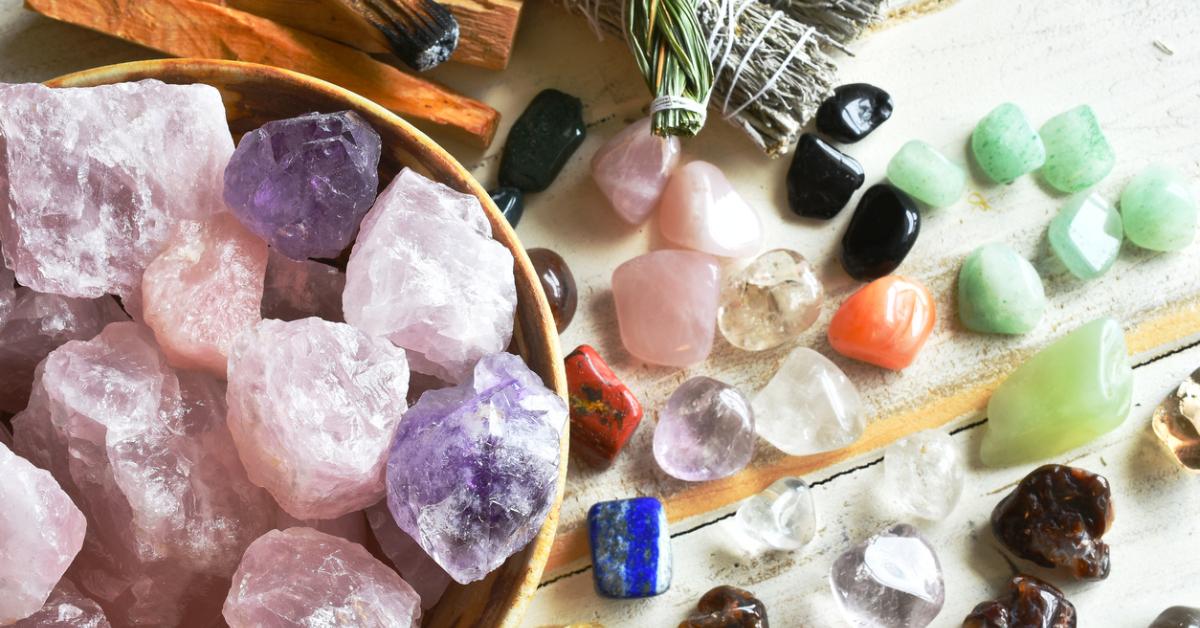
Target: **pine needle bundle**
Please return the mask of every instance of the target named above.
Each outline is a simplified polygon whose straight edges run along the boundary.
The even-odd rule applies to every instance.
[[[655,97],[651,106],[653,132],[661,136],[672,135],[693,136],[703,127],[712,81],[712,67],[696,16],[694,0],[633,0],[626,12],[625,35],[635,59]]]

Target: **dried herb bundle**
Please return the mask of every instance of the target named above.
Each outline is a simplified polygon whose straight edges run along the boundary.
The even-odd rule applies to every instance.
[[[654,133],[661,136],[672,135],[693,136],[702,128],[713,77],[708,51],[697,21],[694,0],[630,0],[624,27],[627,42],[655,98],[651,108],[653,116],[652,127]]]

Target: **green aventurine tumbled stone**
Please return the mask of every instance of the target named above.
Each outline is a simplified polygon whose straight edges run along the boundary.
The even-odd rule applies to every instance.
[[[1041,127],[1040,134],[1045,147],[1046,157],[1041,172],[1045,181],[1058,190],[1069,193],[1079,192],[1097,183],[1110,173],[1115,163],[1115,155],[1103,133],[1092,109],[1086,104],[1053,117]]]
[[[980,452],[982,462],[989,466],[1005,466],[1039,460],[1059,454],[1084,444],[1120,425],[1126,417],[1131,407],[1133,376],[1121,327],[1114,319],[1102,318],[1089,323],[1053,343],[1022,364],[993,394],[987,407],[988,421]]]
[[[1046,151],[1042,140],[1019,107],[1011,103],[1004,103],[994,109],[981,120],[972,134],[971,145],[976,161],[987,176],[1000,183],[1009,183],[1017,178],[1042,166],[1046,159]]]
[[[916,199],[934,207],[946,207],[957,201],[965,192],[966,176],[964,170],[952,162],[927,143],[917,140],[912,140],[905,144],[890,161],[887,170],[888,179],[897,187]]]
[[[537,94],[513,125],[506,140],[499,171],[500,186],[514,187],[527,192],[544,191],[557,176],[572,155],[585,139],[586,129],[582,116],[582,103],[578,98],[554,89],[547,89]]]
[[[1046,297],[1041,279],[1032,265],[1008,246],[1000,243],[991,243],[978,248],[966,258],[958,276],[958,306],[960,318],[965,326],[974,331],[1004,334],[1020,334],[1032,330],[1041,318],[1046,308]]]
[[[1151,166],[1138,175],[1125,186],[1120,199],[1120,211],[1126,237],[1137,246],[1156,251],[1174,251],[1184,248],[1193,241],[1197,223],[1197,205],[1188,183],[1177,171],[1164,166]]]
[[[1122,218],[1115,208],[1096,193],[1084,193],[1071,198],[1051,222],[1048,231],[1049,244],[1053,252],[1072,274],[1081,279],[1092,279],[1105,273],[1117,259],[1123,238]]]

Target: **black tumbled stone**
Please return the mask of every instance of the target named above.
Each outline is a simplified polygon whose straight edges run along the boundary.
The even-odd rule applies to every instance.
[[[488,192],[491,198],[511,226],[515,228],[522,217],[524,208],[523,195],[520,189],[513,187],[499,187]]]
[[[837,141],[845,143],[853,143],[863,139],[889,118],[893,111],[893,100],[887,92],[873,85],[861,83],[843,85],[835,88],[835,93],[821,104],[816,115],[816,125],[818,130]]]
[[[534,98],[514,124],[508,135],[500,164],[499,181],[501,186],[515,187],[527,192],[544,191],[554,180],[570,157],[584,140],[586,131],[582,116],[582,104],[579,99],[558,90],[545,89]]]
[[[853,278],[866,281],[885,276],[897,268],[916,242],[920,229],[920,217],[915,202],[905,193],[886,184],[876,184],[864,192],[842,240],[841,262],[844,269]]]
[[[803,217],[825,219],[833,218],[846,206],[854,192],[863,185],[865,178],[864,170],[858,162],[813,134],[806,133],[802,135],[796,147],[794,156],[787,174],[788,205],[793,212]]]

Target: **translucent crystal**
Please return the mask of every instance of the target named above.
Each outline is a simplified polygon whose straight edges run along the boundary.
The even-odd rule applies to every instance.
[[[1170,395],[1155,409],[1152,420],[1154,432],[1181,465],[1193,471],[1200,471],[1200,368],[1180,383],[1176,390]]]
[[[778,550],[798,550],[814,540],[817,530],[816,509],[812,492],[809,486],[799,478],[781,478],[760,493],[746,500],[736,512],[733,523],[740,542],[749,550],[773,549]]]
[[[753,403],[758,433],[774,446],[791,455],[808,455],[846,447],[860,437],[866,426],[867,420],[857,388],[834,363],[815,351],[799,346],[789,354],[770,381],[754,398]]]
[[[343,322],[342,295],[346,281],[345,274],[334,267],[311,260],[295,261],[270,248],[267,261],[261,313],[263,318],[268,318],[289,321],[315,316],[329,321]]]
[[[811,264],[800,254],[786,249],[776,249],[764,253],[727,281],[722,292],[718,320],[719,329],[729,343],[744,350],[756,351],[774,348],[796,337],[811,326],[819,317],[824,297],[824,290]]]
[[[924,430],[897,441],[887,448],[884,458],[885,493],[891,497],[906,514],[930,520],[944,519],[951,513],[958,502],[963,490],[966,468],[959,448],[949,434],[933,430]]]
[[[615,211],[626,222],[636,225],[645,221],[657,206],[668,179],[680,159],[681,147],[679,138],[672,136],[660,137],[651,133],[651,120],[648,116],[630,125],[606,142],[595,154],[591,163],[591,172],[596,185],[607,198]]]
[[[384,555],[405,581],[411,584],[421,600],[421,609],[433,608],[453,579],[426,552],[415,540],[397,526],[384,500],[366,510],[366,516],[375,539]]]
[[[915,528],[906,524],[899,524],[871,537],[843,553],[834,563],[830,573],[830,581],[835,599],[847,622],[859,628],[921,628],[930,624],[942,609],[945,597],[942,569],[934,549]]]
[[[626,350],[636,358],[655,364],[682,367],[704,361],[712,349],[719,298],[719,269],[716,258],[699,252],[676,250],[657,250],[639,256],[625,262],[614,270],[612,276],[612,290],[622,342]]]
[[[733,387],[708,377],[696,377],[686,381],[673,392],[660,414],[654,433],[653,452],[659,467],[672,476],[686,481],[706,481],[726,477],[743,469],[753,456],[755,440],[753,411],[748,400]]]
[[[659,226],[666,239],[681,246],[718,256],[731,257],[744,257],[755,254],[761,249],[763,238],[761,221],[755,211],[734,188],[719,168],[707,162],[692,161],[674,171],[663,192],[659,205]]]
[[[58,583],[41,609],[25,619],[12,624],[12,628],[112,628],[103,610],[95,601],[81,594],[76,586],[65,578]]]
[[[1096,278],[1108,271],[1115,262],[1119,254],[1124,235],[1122,218],[1115,208],[1097,193],[1083,193],[1071,198],[1051,221],[1047,236],[1052,251],[1073,275],[1084,280]]]

